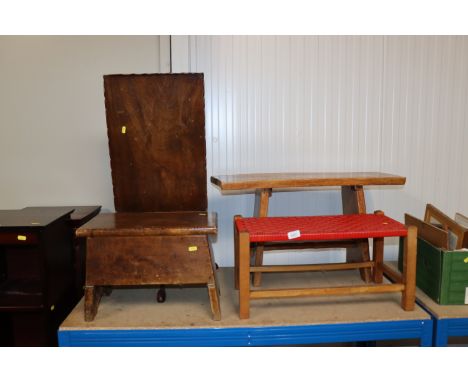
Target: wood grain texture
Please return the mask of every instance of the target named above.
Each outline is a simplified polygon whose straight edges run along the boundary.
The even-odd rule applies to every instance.
[[[384,275],[390,280],[395,283],[403,283],[403,277],[401,273],[395,268],[388,266],[385,262],[382,266]]]
[[[347,295],[358,294],[379,293],[402,292],[406,287],[402,284],[386,284],[384,285],[347,286],[323,288],[280,289],[273,289],[255,290],[250,292],[250,298],[253,299],[276,298],[287,298],[312,296],[335,295]]]
[[[413,310],[415,305],[416,287],[416,275],[417,253],[417,228],[411,225],[408,229],[408,234],[406,238],[404,238],[404,247],[403,270],[403,282],[405,286],[402,296],[401,306],[404,310],[409,311]]]
[[[223,190],[241,190],[256,189],[279,188],[314,187],[330,186],[385,185],[404,185],[407,178],[396,175],[376,172],[312,172],[310,173],[268,173],[227,175],[211,176],[211,182]]]
[[[458,249],[462,248],[465,242],[465,236],[468,236],[468,230],[459,224],[453,219],[452,219],[440,210],[431,204],[427,204],[426,207],[424,221],[429,224],[436,222],[442,225],[443,230],[453,232],[457,238],[455,248],[448,248],[451,249]]]
[[[362,185],[358,185],[356,186],[342,186],[341,189],[342,202],[343,214],[366,214],[365,194]],[[370,257],[369,252],[369,244],[367,239],[356,241],[356,245],[352,248],[346,248],[346,258],[347,262],[369,261]],[[361,269],[360,271],[361,277],[364,281],[369,282],[371,277],[369,269]]]
[[[87,242],[86,281],[87,286],[99,285],[106,286],[138,286],[166,284],[170,285],[197,284],[208,284],[212,278],[213,273],[207,237],[203,236],[145,236],[135,237],[100,237],[88,238]]]
[[[249,318],[250,312],[250,244],[249,237],[248,233],[244,232],[239,232],[238,235],[239,265],[237,270],[236,270],[239,274],[238,278],[239,280],[239,318],[244,319]]]
[[[344,270],[352,269],[369,268],[375,267],[373,262],[364,262],[362,263],[327,263],[323,264],[303,265],[287,265],[255,266],[251,266],[250,269],[251,272],[294,272],[317,271]]]
[[[271,188],[265,189],[256,190],[255,195],[254,217],[264,217],[268,215],[269,198],[271,197],[272,192]],[[255,257],[254,261],[256,266],[262,266],[263,262],[264,243],[259,243],[253,248],[253,252]],[[253,286],[260,286],[261,282],[261,273],[257,272],[253,274]]]
[[[143,74],[141,75],[104,75],[105,102],[115,207],[117,212],[176,211],[207,210],[204,92],[203,74]]]
[[[405,214],[404,219],[406,225],[409,226],[411,225],[417,227],[418,231],[418,236],[430,243],[440,248],[448,249],[448,232],[441,229],[433,225],[423,221],[409,214]]]
[[[77,230],[75,234],[79,237],[97,237],[102,236],[109,237],[130,236],[139,237],[137,236],[180,235],[195,235],[210,234],[215,235],[217,232],[217,217],[216,213],[199,212],[195,211],[191,212],[160,212],[128,213],[124,212],[100,214]]]

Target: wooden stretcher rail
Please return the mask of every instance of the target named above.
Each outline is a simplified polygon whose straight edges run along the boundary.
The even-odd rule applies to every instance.
[[[256,266],[250,267],[250,272],[293,272],[316,271],[346,270],[353,269],[372,268],[375,263],[371,262],[351,263],[340,263],[330,264],[296,265],[283,265],[261,266]]]
[[[382,266],[383,272],[387,278],[388,277],[392,282],[397,283],[402,283],[403,281],[401,274],[399,273],[395,270],[389,267],[388,265],[384,264]]]
[[[250,298],[253,299],[298,297],[330,295],[347,295],[358,294],[379,293],[400,292],[404,290],[405,286],[402,284],[386,284],[384,285],[347,286],[320,288],[307,288],[285,289],[271,289],[255,290],[250,292]]]

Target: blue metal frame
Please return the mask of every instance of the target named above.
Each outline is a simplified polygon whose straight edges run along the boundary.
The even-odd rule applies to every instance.
[[[433,324],[432,320],[407,320],[405,321],[396,321],[361,323],[290,326],[263,327],[219,328],[167,329],[111,330],[63,330],[58,332],[59,346],[175,346],[272,346],[348,342],[368,341],[419,338],[421,346],[432,346],[432,340]]]
[[[447,346],[448,342],[448,338],[452,336],[468,336],[468,318],[444,319],[440,319],[434,318],[434,335],[433,346]]]

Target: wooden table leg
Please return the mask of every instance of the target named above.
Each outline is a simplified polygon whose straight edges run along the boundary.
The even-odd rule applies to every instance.
[[[257,189],[255,196],[255,202],[254,217],[266,217],[268,214],[268,209],[269,199],[272,193],[272,189]],[[263,242],[261,245],[257,245],[255,251],[254,250],[255,256],[255,266],[259,266],[263,265],[263,257],[264,247]],[[257,287],[261,284],[261,272],[255,272],[253,276],[253,285]]]
[[[365,214],[366,212],[365,198],[363,186],[342,186],[341,189],[342,198],[343,214]],[[346,248],[346,262],[365,262],[370,260],[368,240],[358,240],[354,248]],[[365,282],[370,282],[371,278],[370,271],[368,268],[360,269],[361,277]]]

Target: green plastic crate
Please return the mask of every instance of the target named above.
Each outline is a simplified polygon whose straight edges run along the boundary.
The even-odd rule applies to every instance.
[[[423,291],[435,301],[442,305],[459,305],[468,304],[468,251],[458,250],[449,251],[439,248],[418,237],[416,283],[417,287]],[[402,255],[403,249],[402,240],[400,240],[400,246],[398,260],[398,267],[401,272],[402,269]]]

